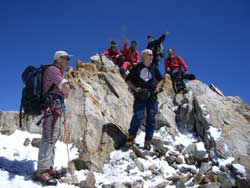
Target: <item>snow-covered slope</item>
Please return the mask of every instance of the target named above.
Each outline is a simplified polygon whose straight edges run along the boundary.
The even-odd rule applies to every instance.
[[[102,187],[102,185],[107,185],[114,184],[116,185],[130,182],[146,188],[152,187],[156,187],[159,185],[165,185],[169,187],[175,187],[168,178],[176,176],[180,173],[180,168],[183,167],[191,169],[195,172],[199,170],[194,165],[182,164],[178,164],[176,169],[165,160],[165,156],[159,157],[153,150],[147,156],[148,160],[136,157],[132,150],[124,152],[120,150],[116,150],[111,153],[109,163],[105,164],[103,169],[103,173],[98,173],[94,172],[97,187]],[[41,187],[41,185],[31,181],[30,177],[36,168],[37,162],[38,148],[31,146],[32,145],[24,146],[23,144],[26,138],[32,139],[41,137],[39,134],[32,134],[18,130],[15,133],[9,136],[4,135],[0,135],[0,168],[1,166],[0,175],[0,187],[9,188],[17,187],[22,188],[32,188]],[[200,142],[192,135],[184,135],[179,133],[174,139],[167,133],[165,128],[163,127],[157,131],[154,138],[157,139],[157,138],[161,139],[168,151],[166,155],[173,153],[180,156],[184,159],[184,156],[177,151],[176,147],[181,144],[186,147],[193,143],[196,143],[197,147],[202,150],[204,146],[202,142]],[[67,149],[65,144],[61,142],[57,142],[56,147],[55,167],[59,168],[63,167],[67,167],[68,158],[67,157]],[[90,171],[87,170],[83,170],[79,171],[75,171],[78,181],[85,180]],[[70,145],[70,158],[72,159],[78,156],[77,150],[74,146]],[[139,146],[143,146],[144,132],[141,132],[137,137],[136,142]],[[56,187],[70,187],[70,185],[63,183],[59,183]],[[185,183],[188,184],[193,180],[192,177]],[[218,170],[218,167],[213,169]]]
[[[28,138],[31,140],[34,138],[39,138],[42,136],[38,134],[32,134],[27,132],[16,130],[15,133],[9,136],[4,135],[0,135],[0,179],[0,188],[32,188],[41,187],[41,185],[35,183],[30,180],[32,174],[36,168],[37,164],[38,148],[31,146],[32,145],[24,146],[23,144],[26,138]],[[59,168],[63,167],[67,167],[68,160],[67,153],[67,148],[65,144],[61,142],[57,142],[56,147],[55,167]],[[70,158],[76,158],[78,154],[77,148],[70,146]],[[59,187],[63,187],[61,184]]]

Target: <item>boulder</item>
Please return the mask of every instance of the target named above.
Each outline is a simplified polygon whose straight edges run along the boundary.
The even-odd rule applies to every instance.
[[[0,114],[0,132],[1,134],[10,135],[14,133],[18,126],[18,113],[16,112],[8,111],[10,112],[5,112],[1,111]]]

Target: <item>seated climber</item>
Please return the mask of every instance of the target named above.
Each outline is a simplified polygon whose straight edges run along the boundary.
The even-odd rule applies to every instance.
[[[133,109],[134,113],[131,121],[129,131],[128,129],[129,134],[127,144],[128,148],[134,144],[134,140],[139,129],[143,122],[145,114],[146,109],[146,133],[144,145],[144,149],[150,150],[151,146],[151,141],[154,133],[155,127],[155,116],[158,111],[158,102],[157,95],[162,89],[164,82],[164,80],[158,68],[152,63],[153,59],[153,53],[151,49],[146,49],[142,51],[142,58],[143,62],[138,64],[134,67],[126,78],[126,82],[128,86],[133,92],[134,96],[134,100]]]
[[[183,81],[184,79],[193,80],[195,79],[195,76],[193,74],[189,74],[187,73],[188,69],[188,67],[185,62],[181,57],[176,55],[174,49],[170,48],[168,50],[168,57],[165,61],[165,72],[169,74],[170,74],[172,80],[173,86],[174,89],[176,93],[184,92],[186,89],[186,87],[184,81]]]
[[[126,71],[131,69],[133,67],[137,65],[140,61],[140,55],[138,51],[136,50],[137,44],[137,42],[136,41],[132,41],[130,47],[128,47],[128,41],[126,38],[124,41],[123,50],[123,54],[125,59],[123,64],[121,68],[122,69],[121,72],[123,77],[127,76],[126,75]]]
[[[115,41],[111,41],[111,47],[103,52],[104,55],[111,59],[114,63],[115,64],[120,67],[121,67],[124,61],[124,58],[121,51],[117,48],[117,42]]]

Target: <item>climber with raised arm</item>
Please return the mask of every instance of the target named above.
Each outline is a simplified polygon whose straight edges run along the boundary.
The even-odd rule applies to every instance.
[[[186,91],[186,87],[184,81],[184,79],[193,80],[195,79],[195,75],[187,73],[188,69],[188,67],[187,65],[181,56],[177,56],[175,53],[174,49],[170,48],[169,48],[167,52],[168,52],[168,57],[165,61],[164,63],[165,69],[165,73],[167,73],[171,76],[172,84],[173,82],[173,87],[176,93],[184,92]]]
[[[146,126],[146,133],[144,145],[144,149],[151,150],[151,141],[154,133],[155,127],[155,116],[158,111],[158,102],[157,95],[162,89],[164,82],[164,80],[158,68],[152,63],[153,59],[153,53],[151,49],[146,49],[142,51],[142,62],[133,67],[126,79],[128,86],[133,92],[134,97],[133,112],[133,117],[132,117],[129,130],[128,129],[129,134],[127,142],[127,146],[129,147],[133,145],[136,136],[139,128],[142,124],[144,119],[145,111],[146,110],[147,117],[146,120],[147,125]]]
[[[159,64],[162,57],[163,59],[164,55],[164,51],[162,43],[165,39],[168,34],[169,36],[169,32],[165,32],[162,36],[157,39],[153,39],[155,38],[151,35],[148,35],[147,38],[148,44],[146,48],[152,50],[153,52],[153,64],[158,67]]]

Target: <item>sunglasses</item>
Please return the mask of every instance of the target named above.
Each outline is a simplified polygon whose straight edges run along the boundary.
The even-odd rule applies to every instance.
[[[67,56],[61,56],[60,58],[64,59],[65,60],[69,61],[71,59]]]

